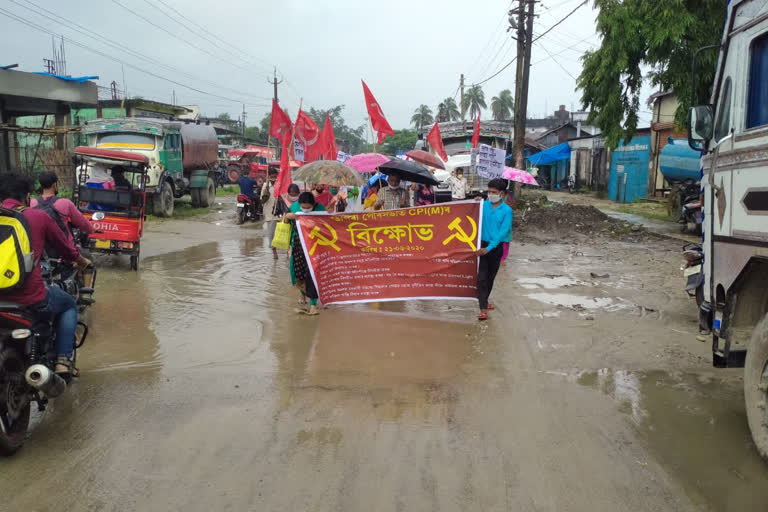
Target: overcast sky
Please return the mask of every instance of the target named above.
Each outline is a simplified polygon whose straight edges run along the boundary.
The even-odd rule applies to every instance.
[[[295,117],[301,97],[305,106],[325,108],[344,103],[346,119],[351,126],[363,123],[365,112],[360,78],[366,80],[394,129],[407,128],[414,109],[423,102],[434,110],[441,100],[457,93],[460,73],[465,73],[467,86],[486,79],[514,57],[515,47],[507,32],[509,0],[390,0],[386,2],[363,0],[217,0],[75,0],[67,3],[56,0],[1,0],[0,5],[0,45],[4,50],[1,65],[18,62],[23,71],[43,71],[43,58],[51,57],[51,35],[5,16],[8,11],[45,30],[64,35],[68,70],[72,76],[98,75],[100,86],[114,81],[127,86],[128,94],[170,103],[174,89],[178,104],[198,104],[206,116],[227,112],[237,119],[245,102],[249,125],[257,123],[269,110],[272,87],[267,82],[275,65],[283,82],[279,87],[280,103]],[[539,41],[533,48],[528,117],[542,117],[563,104],[569,109],[580,109],[575,80],[581,69],[579,55],[600,43],[593,26],[596,13],[589,2]],[[542,33],[580,4],[582,0],[544,0],[536,5],[535,35]],[[491,97],[506,87],[514,91],[514,64],[483,85],[489,107]],[[112,48],[102,39],[89,37],[93,32],[125,49]],[[65,19],[81,25],[73,28]]]

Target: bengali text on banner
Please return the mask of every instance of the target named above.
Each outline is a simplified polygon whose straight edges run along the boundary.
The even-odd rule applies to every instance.
[[[298,218],[299,232],[304,252],[323,304],[419,299],[468,299],[477,297],[476,287],[478,263],[476,251],[479,247],[481,228],[481,201],[465,201],[394,210],[340,214],[300,214]]]

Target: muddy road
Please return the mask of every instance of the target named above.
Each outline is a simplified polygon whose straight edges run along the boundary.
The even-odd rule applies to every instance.
[[[183,221],[153,222],[145,235],[140,273],[127,271],[127,261],[102,260],[89,340],[78,357],[83,377],[62,397],[35,418],[27,444],[15,457],[0,460],[0,510],[130,511],[135,510],[306,511],[709,511],[768,509],[767,470],[751,444],[743,405],[741,372],[711,370],[709,344],[696,342],[696,307],[684,294],[679,273],[679,243],[665,239],[641,244],[606,240],[589,243],[555,238],[515,242],[491,296],[497,308],[489,322],[478,325],[474,303],[411,302],[331,307],[315,318],[295,315],[285,256],[275,263],[258,224],[235,227],[228,204],[220,212]]]

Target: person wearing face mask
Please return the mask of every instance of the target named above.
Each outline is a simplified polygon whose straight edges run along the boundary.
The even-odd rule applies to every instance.
[[[316,202],[321,204],[327,208],[332,198],[332,194],[328,191],[324,185],[316,185],[312,192]]]
[[[283,222],[291,222],[292,226],[291,241],[291,254],[289,265],[292,284],[298,288],[300,292],[299,305],[305,305],[305,298],[309,300],[309,309],[305,313],[313,316],[318,314],[317,304],[319,296],[311,276],[308,263],[305,258],[296,223],[297,213],[325,212],[325,206],[315,201],[314,195],[308,191],[300,194],[297,201],[291,207],[290,212],[283,216]]]
[[[504,179],[493,179],[488,182],[488,199],[482,203],[482,220],[481,247],[477,252],[479,259],[479,263],[477,287],[480,312],[478,320],[488,320],[488,310],[494,308],[489,303],[489,297],[492,291],[495,279],[500,266],[503,253],[502,245],[511,231],[512,221],[512,209],[502,200],[506,189]]]
[[[452,200],[465,200],[469,191],[468,183],[463,174],[463,169],[459,168],[446,180],[451,190]]]
[[[400,187],[400,176],[389,175],[388,180],[388,186],[382,188],[378,194],[374,209],[377,210],[389,210],[407,207],[409,202],[409,194],[407,190]]]
[[[332,196],[330,201],[327,206],[327,211],[334,213],[342,213],[346,211],[347,205],[347,193],[343,190],[339,189],[336,187],[330,187],[329,191]]]

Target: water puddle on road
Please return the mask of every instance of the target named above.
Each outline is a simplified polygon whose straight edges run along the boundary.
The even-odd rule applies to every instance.
[[[598,390],[616,400],[620,410],[629,416],[653,455],[682,486],[696,505],[709,507],[713,510],[768,510],[768,466],[761,459],[753,446],[745,414],[740,379],[735,384],[732,374],[722,378],[680,373],[668,373],[660,371],[637,372],[603,369],[578,374],[576,381],[581,385]]]
[[[566,276],[549,276],[545,277],[530,277],[516,279],[522,288],[529,289],[555,289],[574,286],[589,286],[589,284],[585,282]]]
[[[565,307],[572,309],[606,309],[610,307],[617,307],[612,298],[606,297],[590,297],[565,294],[547,293],[533,293],[525,295],[530,298],[546,304]]]

